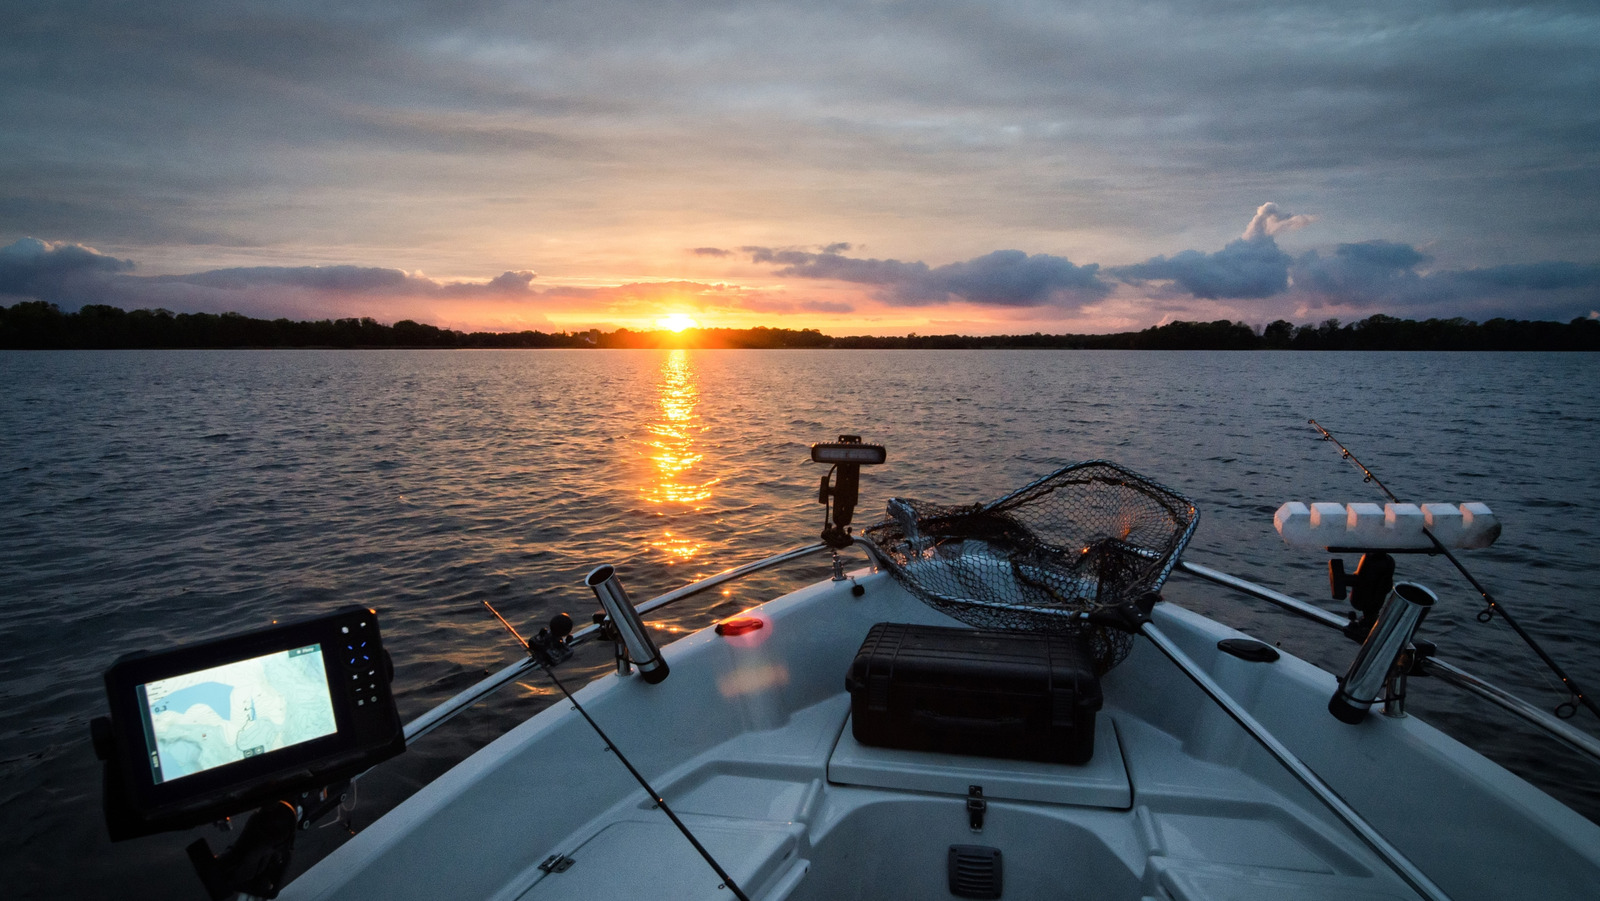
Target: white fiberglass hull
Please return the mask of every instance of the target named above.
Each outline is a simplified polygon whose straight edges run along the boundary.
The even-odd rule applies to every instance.
[[[1127,660],[1105,676],[1095,758],[1084,768],[863,748],[850,737],[844,675],[865,633],[877,621],[952,624],[883,575],[859,573],[860,598],[847,582],[817,584],[757,608],[767,627],[736,639],[700,631],[665,649],[672,677],[653,687],[634,677],[601,677],[577,697],[753,900],[950,898],[945,861],[950,845],[984,845],[1003,853],[1003,899],[1367,899],[1416,897],[1385,863],[1154,647],[1141,638]],[[568,704],[557,704],[510,732],[433,782],[289,885],[280,897],[292,899],[733,899],[731,894]],[[1287,654],[1272,663],[1251,663],[1217,651],[1217,641],[1240,633],[1171,604],[1159,604],[1153,618],[1162,631],[1453,899],[1600,898],[1600,828],[1417,718],[1372,717],[1354,727],[1325,712],[1334,677]],[[965,795],[973,784],[983,784],[988,807],[981,833],[970,830]],[[539,869],[554,854],[572,859],[561,873]]]

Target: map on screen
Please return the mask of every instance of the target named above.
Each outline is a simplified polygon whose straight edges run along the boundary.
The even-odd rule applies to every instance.
[[[335,733],[337,727],[319,643],[145,683],[139,690],[144,699],[147,734],[152,744],[150,760],[154,782],[158,784]]]

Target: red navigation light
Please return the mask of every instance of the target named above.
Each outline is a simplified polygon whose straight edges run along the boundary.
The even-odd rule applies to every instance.
[[[718,623],[715,627],[716,633],[722,636],[729,637],[744,635],[761,629],[764,625],[764,621],[756,617],[746,617],[734,617]]]

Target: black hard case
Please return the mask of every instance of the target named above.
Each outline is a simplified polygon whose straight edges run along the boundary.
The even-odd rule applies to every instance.
[[[874,746],[1072,764],[1085,764],[1093,755],[1095,715],[1102,705],[1101,689],[1081,640],[1077,636],[989,631],[880,622],[872,627],[852,664],[845,683],[852,697],[853,735],[860,743]]]

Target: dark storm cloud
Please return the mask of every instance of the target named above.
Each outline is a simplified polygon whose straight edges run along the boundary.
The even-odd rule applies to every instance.
[[[1103,297],[1111,288],[1097,277],[1098,264],[1079,266],[1062,257],[1045,254],[1030,255],[1018,250],[1000,250],[966,261],[931,267],[924,263],[847,257],[831,248],[846,248],[850,245],[830,245],[821,253],[748,247],[753,262],[779,265],[779,276],[812,279],[830,279],[880,287],[883,300],[901,306],[921,306],[958,300],[998,307],[1028,307],[1053,303],[1066,305],[1079,304]]]

